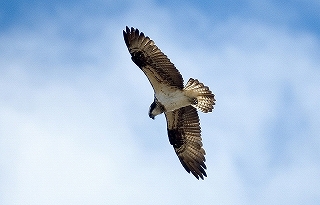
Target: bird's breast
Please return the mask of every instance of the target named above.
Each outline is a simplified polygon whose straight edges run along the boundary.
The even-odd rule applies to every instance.
[[[179,89],[169,89],[163,88],[165,89],[161,89],[161,91],[157,92],[155,95],[158,101],[164,106],[166,111],[171,111],[187,106],[191,104],[189,97],[185,96],[183,91]]]

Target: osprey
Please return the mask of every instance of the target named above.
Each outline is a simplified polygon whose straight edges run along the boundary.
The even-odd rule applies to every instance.
[[[183,84],[183,79],[180,73],[161,50],[156,46],[152,40],[137,29],[127,27],[123,32],[124,40],[131,56],[132,61],[144,72],[151,84],[154,90],[154,101],[151,105],[149,111],[149,117],[154,119],[156,115],[164,113],[167,121],[167,130],[170,144],[172,145],[181,163],[187,172],[192,174],[198,179],[203,179],[207,176],[205,171],[206,167],[205,163],[205,151],[202,147],[201,131],[197,109],[205,113],[211,112],[215,103],[214,94],[205,86],[196,79],[190,78],[185,87]]]

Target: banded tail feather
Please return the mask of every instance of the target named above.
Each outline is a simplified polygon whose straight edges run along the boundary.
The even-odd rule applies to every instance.
[[[188,96],[193,98],[193,101],[192,106],[196,107],[197,108],[201,111],[205,113],[210,112],[212,112],[213,108],[213,107],[215,104],[214,94],[208,89],[210,88],[204,85],[204,84],[200,82],[196,79],[190,78],[185,87],[184,86],[184,90]]]

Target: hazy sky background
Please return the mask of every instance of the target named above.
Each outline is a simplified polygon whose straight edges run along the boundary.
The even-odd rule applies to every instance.
[[[73,204],[223,204],[231,205],[283,204],[320,204],[320,15],[320,4],[318,0],[260,1],[253,0],[231,1],[154,1],[150,0],[130,1],[120,0],[100,1],[51,1],[39,0],[25,1],[5,0],[0,3],[0,201],[2,205],[24,204],[68,205]],[[153,91],[146,77],[132,61],[123,40],[122,31],[127,25],[136,27],[152,38],[162,51],[167,55],[184,76],[185,82],[191,77],[196,78],[211,88],[216,96],[216,106],[211,114],[200,114],[203,141],[206,152],[208,178],[199,181],[184,170],[168,141],[164,115],[158,116],[154,122],[146,114],[153,99]]]

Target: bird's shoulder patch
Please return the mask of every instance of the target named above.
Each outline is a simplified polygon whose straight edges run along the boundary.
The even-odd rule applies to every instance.
[[[184,143],[183,136],[182,138],[182,133],[177,129],[168,129],[167,132],[168,130],[168,135],[170,144],[175,148],[180,148]]]

